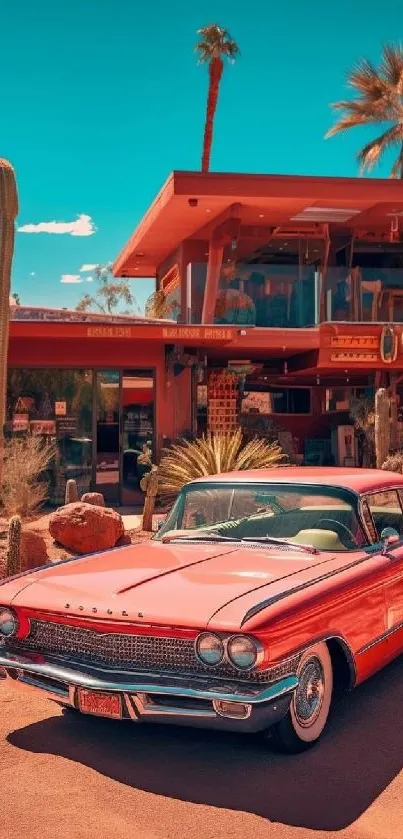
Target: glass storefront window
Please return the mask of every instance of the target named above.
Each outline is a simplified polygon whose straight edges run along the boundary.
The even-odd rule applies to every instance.
[[[28,432],[40,434],[56,442],[58,450],[56,461],[50,472],[50,502],[57,504],[64,502],[66,480],[73,479],[77,481],[79,496],[89,490],[91,485],[92,463],[92,371],[81,369],[76,370],[54,369],[10,369],[8,372],[6,433],[23,434]]]
[[[243,395],[241,410],[243,414],[272,414],[277,415],[300,414],[305,415],[311,413],[311,392],[309,388],[262,388],[258,390],[247,390],[246,386]]]

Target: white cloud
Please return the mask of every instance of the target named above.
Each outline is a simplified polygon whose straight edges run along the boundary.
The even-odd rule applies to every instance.
[[[84,214],[80,214],[75,221],[69,222],[59,222],[55,221],[47,222],[42,222],[35,224],[27,224],[18,228],[18,232],[29,233],[67,234],[74,236],[91,236],[96,232],[96,228],[91,216]]]
[[[36,272],[31,272],[30,275],[32,277],[36,276]]]
[[[78,275],[68,274],[63,274],[61,277],[60,281],[61,283],[72,284],[77,284],[82,282],[82,278]]]
[[[83,264],[79,270],[81,274],[82,273],[90,272],[94,271],[97,266],[97,264]]]

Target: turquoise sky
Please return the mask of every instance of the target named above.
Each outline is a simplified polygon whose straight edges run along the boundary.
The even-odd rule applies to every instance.
[[[356,175],[355,151],[368,134],[361,130],[325,142],[322,137],[332,121],[329,103],[346,95],[345,73],[361,55],[378,62],[382,43],[398,41],[403,29],[403,6],[401,0],[340,0],[326,3],[321,0],[290,0],[286,3],[232,0],[175,0],[140,3],[135,0],[72,0],[66,5],[49,0],[17,0],[3,5],[1,20],[0,76],[2,83],[0,121],[0,155],[10,159],[16,168],[20,199],[19,227],[64,221],[70,233],[18,232],[12,285],[26,305],[75,306],[81,295],[94,289],[90,271],[80,273],[80,267],[114,259],[172,169],[199,169],[207,83],[206,68],[198,66],[194,48],[197,28],[214,21],[228,28],[243,52],[237,64],[226,68],[221,89],[211,169],[229,171],[345,175]],[[135,280],[132,284],[141,307],[152,288],[150,281]],[[93,235],[73,236],[71,226],[81,216],[77,229]],[[60,282],[65,275],[80,278],[82,282]],[[387,175],[387,161],[376,174]]]

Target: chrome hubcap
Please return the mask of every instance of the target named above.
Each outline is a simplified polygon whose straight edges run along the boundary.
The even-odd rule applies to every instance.
[[[324,672],[321,661],[315,656],[306,661],[299,674],[299,685],[296,691],[294,699],[295,714],[299,725],[303,727],[309,727],[315,722],[319,715],[322,707],[325,688],[325,683]]]

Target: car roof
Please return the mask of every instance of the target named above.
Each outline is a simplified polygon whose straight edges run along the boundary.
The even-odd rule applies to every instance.
[[[390,488],[398,486],[403,488],[403,474],[376,469],[333,467],[310,467],[298,466],[294,467],[267,468],[224,473],[212,476],[203,477],[195,480],[192,484],[211,482],[216,483],[243,483],[260,482],[308,485],[341,487],[359,493]]]

